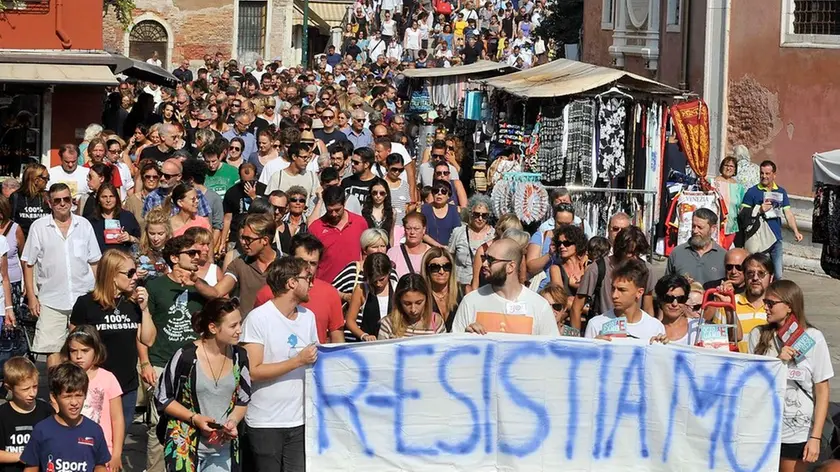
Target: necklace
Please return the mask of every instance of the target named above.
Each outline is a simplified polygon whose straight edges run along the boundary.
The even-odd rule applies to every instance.
[[[218,383],[222,375],[224,368],[226,364],[227,358],[226,354],[227,348],[225,348],[225,352],[221,354],[223,354],[223,362],[220,369],[218,377],[214,370],[208,354],[206,348],[204,340],[202,340],[202,345],[208,365],[211,371],[211,375],[212,375],[215,387],[218,388]]]

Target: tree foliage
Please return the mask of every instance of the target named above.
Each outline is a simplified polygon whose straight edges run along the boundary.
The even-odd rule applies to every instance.
[[[536,34],[540,36],[546,40],[553,39],[557,47],[561,50],[564,44],[572,44],[579,43],[582,28],[583,18],[583,8],[584,0],[554,0],[549,3],[547,7],[549,14],[541,21],[540,25],[536,30]]]
[[[135,10],[135,4],[134,0],[103,0],[103,16],[108,14],[109,9],[113,7],[117,20],[120,22],[124,29],[127,29],[131,24],[134,8]]]

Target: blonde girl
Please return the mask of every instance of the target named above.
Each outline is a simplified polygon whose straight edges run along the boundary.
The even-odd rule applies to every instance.
[[[137,276],[141,279],[151,279],[165,274],[168,270],[167,264],[162,255],[162,251],[166,243],[172,236],[172,231],[168,214],[161,208],[155,208],[145,216],[145,228],[141,235],[140,242],[135,257],[138,267]]]

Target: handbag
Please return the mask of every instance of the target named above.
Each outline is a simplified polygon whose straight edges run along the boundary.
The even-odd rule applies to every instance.
[[[2,368],[6,361],[14,357],[29,355],[29,341],[23,328],[18,326],[5,326],[0,333],[0,372],[2,372]]]
[[[761,210],[759,206],[754,206],[752,212],[752,220],[749,226],[744,230],[746,237],[744,248],[751,253],[758,253],[767,251],[777,240],[775,235],[769,225],[764,216],[757,213]]]

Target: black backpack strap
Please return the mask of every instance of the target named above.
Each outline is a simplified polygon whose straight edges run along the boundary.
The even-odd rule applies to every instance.
[[[416,274],[416,272],[413,267],[412,263],[407,252],[407,250],[405,244],[401,244],[401,250],[410,273],[412,274]]]
[[[600,299],[600,293],[606,273],[606,263],[604,258],[601,258],[596,261],[598,274],[596,284],[594,289],[590,306],[590,316],[601,314]]]

